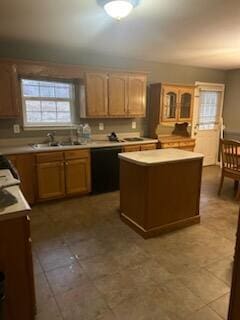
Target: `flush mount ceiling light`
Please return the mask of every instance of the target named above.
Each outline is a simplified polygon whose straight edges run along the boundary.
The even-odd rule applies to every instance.
[[[103,6],[108,15],[114,18],[119,20],[129,15],[133,8],[137,5],[138,1],[136,0],[105,0],[101,1],[100,1],[102,6]]]

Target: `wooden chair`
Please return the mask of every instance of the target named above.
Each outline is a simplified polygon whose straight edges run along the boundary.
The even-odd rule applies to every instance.
[[[222,194],[221,193],[224,180],[225,177],[227,177],[234,180],[234,185],[236,193],[236,200],[240,199],[240,191],[239,187],[240,175],[240,142],[232,140],[223,140],[223,138],[220,142],[221,153],[222,163],[222,171],[219,189],[218,191],[218,195]]]

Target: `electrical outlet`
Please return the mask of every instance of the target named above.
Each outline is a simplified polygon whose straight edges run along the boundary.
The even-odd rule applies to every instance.
[[[137,126],[136,121],[132,121],[132,129],[136,129]]]
[[[104,130],[104,123],[99,123],[99,130],[102,131]]]
[[[14,124],[13,126],[13,130],[14,134],[19,134],[20,132],[20,125],[18,124]]]

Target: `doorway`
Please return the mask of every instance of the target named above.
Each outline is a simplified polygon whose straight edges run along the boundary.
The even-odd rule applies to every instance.
[[[194,105],[195,105],[193,118],[192,137],[196,139],[195,152],[198,152],[204,154],[204,159],[203,166],[216,165],[218,162],[219,140],[222,134],[223,127],[222,114],[224,95],[225,86],[222,84],[216,84],[204,83],[196,82],[195,97]]]

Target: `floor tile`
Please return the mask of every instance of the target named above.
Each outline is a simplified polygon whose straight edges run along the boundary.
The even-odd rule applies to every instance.
[[[61,247],[63,248],[58,248],[46,251],[39,253],[39,259],[42,266],[45,271],[49,271],[59,267],[71,265],[74,261],[75,259],[70,250],[66,247]]]
[[[57,301],[61,311],[64,319],[69,320],[81,320],[79,319],[88,320],[95,320],[104,319],[104,317],[110,310],[105,301],[98,291],[95,287],[91,285],[87,285],[70,290],[62,294],[56,296]]]
[[[188,317],[187,316],[186,320],[222,320],[216,313],[206,306],[205,307],[193,313]]]
[[[225,320],[227,320],[229,305],[230,296],[231,295],[227,294],[223,296],[209,304],[209,307]]]
[[[54,294],[58,294],[63,293],[79,286],[86,285],[89,281],[86,275],[82,269],[79,264],[75,263],[74,264],[67,266],[56,268],[53,270],[46,273],[46,276],[52,289],[54,293]]]
[[[206,304],[207,304],[215,300],[220,297],[229,292],[229,286],[224,283],[224,282],[220,280],[215,277],[210,273],[206,270],[202,269],[200,270],[186,274],[181,274],[179,277],[180,281],[183,283],[196,295]]]

